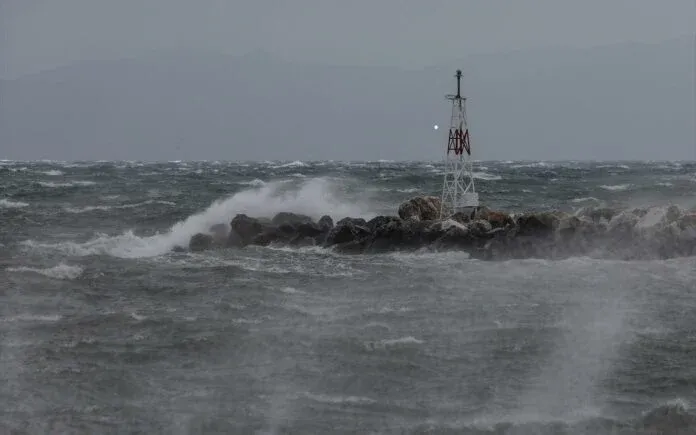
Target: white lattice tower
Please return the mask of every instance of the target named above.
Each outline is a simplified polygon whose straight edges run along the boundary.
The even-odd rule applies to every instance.
[[[469,132],[466,111],[466,98],[461,96],[461,70],[457,70],[455,77],[457,78],[457,95],[446,95],[447,99],[452,101],[452,111],[445,162],[445,170],[442,194],[442,203],[440,213],[441,219],[446,218],[457,212],[478,207],[479,203],[478,193],[476,193],[473,175],[473,166],[471,155]]]

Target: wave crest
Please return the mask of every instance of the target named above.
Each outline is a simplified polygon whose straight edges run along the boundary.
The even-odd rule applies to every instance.
[[[100,233],[96,238],[84,243],[66,242],[55,244],[40,243],[32,240],[24,241],[24,245],[32,248],[55,249],[77,256],[94,255],[108,255],[124,258],[154,257],[168,253],[177,246],[188,246],[191,236],[199,232],[206,232],[212,225],[229,222],[237,214],[242,213],[257,217],[272,216],[282,211],[286,211],[305,214],[318,219],[322,214],[330,214],[334,217],[356,216],[368,218],[372,216],[367,203],[342,198],[341,188],[326,178],[314,178],[303,182],[298,188],[288,187],[288,183],[282,182],[268,183],[260,187],[241,191],[229,197],[215,201],[205,210],[175,224],[165,233],[147,237],[136,236],[131,229],[115,237]]]

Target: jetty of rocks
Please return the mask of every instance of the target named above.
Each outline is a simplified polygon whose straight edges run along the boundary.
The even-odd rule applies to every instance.
[[[419,196],[402,203],[396,216],[378,216],[369,220],[347,217],[335,222],[328,214],[317,220],[302,214],[282,212],[270,217],[236,214],[230,222],[215,225],[207,232],[193,235],[187,248],[192,251],[234,247],[280,245],[296,247],[319,246],[347,254],[368,254],[389,252],[426,250],[435,251],[458,250],[468,252],[472,258],[484,260],[500,260],[530,258],[559,259],[576,256],[630,260],[664,259],[696,255],[696,212],[690,212],[676,206],[637,208],[620,210],[607,208],[583,208],[574,213],[546,212],[507,213],[482,206],[465,213],[459,212],[444,220],[439,220],[440,198],[432,196]]]

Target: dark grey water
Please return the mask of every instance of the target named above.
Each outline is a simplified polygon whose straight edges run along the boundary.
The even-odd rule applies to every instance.
[[[401,200],[420,193],[440,194],[440,163],[280,163],[0,162],[0,433],[376,433],[583,434],[636,433],[629,428],[656,422],[647,412],[678,414],[678,418],[658,420],[673,433],[695,433],[694,425],[679,432],[680,420],[696,418],[689,407],[696,397],[696,258],[643,262],[624,262],[574,258],[557,262],[538,260],[480,263],[461,253],[346,256],[315,248],[298,250],[251,247],[193,254],[171,252],[171,248],[215,223],[226,222],[239,212],[260,216],[287,210],[335,218],[394,214]],[[695,207],[696,165],[692,163],[574,163],[482,162],[477,165],[477,187],[488,206],[510,210],[573,209],[589,204],[627,207],[674,203],[686,208]]]

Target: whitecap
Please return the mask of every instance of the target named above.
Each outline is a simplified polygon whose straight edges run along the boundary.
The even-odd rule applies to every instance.
[[[29,206],[29,204],[24,202],[13,201],[6,199],[0,199],[0,208],[20,208]]]
[[[500,175],[492,174],[485,172],[473,172],[473,176],[475,179],[488,180],[488,181],[501,180],[502,178]]]
[[[621,184],[619,185],[603,185],[599,186],[600,188],[611,191],[623,191],[627,190],[631,188],[631,184]]]
[[[571,200],[571,202],[575,203],[586,202],[591,202],[591,201],[595,202],[599,202],[599,200],[597,198],[593,197],[579,197],[581,198],[576,198]]]
[[[79,208],[71,207],[66,207],[65,210],[70,213],[84,213],[98,210],[101,211],[107,211],[113,209],[127,209],[140,207],[153,204],[157,204],[173,206],[177,204],[170,201],[156,200],[148,200],[142,202],[130,204],[126,204],[115,206],[100,205],[92,206],[87,206]]]
[[[243,185],[247,185],[251,186],[258,187],[266,185],[266,184],[263,180],[257,179],[252,179],[254,180],[240,182],[237,184]]]
[[[26,273],[26,272],[39,274],[50,278],[71,280],[75,279],[81,275],[83,271],[83,268],[76,266],[71,266],[62,263],[58,265],[50,268],[37,268],[21,266],[22,267],[12,267],[5,269],[9,272],[15,272]]]
[[[38,182],[38,184],[44,187],[55,188],[67,187],[84,186],[91,186],[97,183],[93,181],[83,180],[85,181],[79,180],[81,181],[74,181],[62,183],[48,182]]]
[[[62,316],[57,314],[49,315],[25,314],[19,314],[19,315],[1,318],[0,321],[5,322],[16,322],[20,321],[25,322],[56,322],[62,319]]]
[[[291,287],[284,287],[279,290],[282,292],[288,294],[299,294],[304,293],[304,292],[295,288]]]
[[[46,175],[49,176],[60,176],[64,174],[62,171],[58,170],[49,170],[47,171],[42,171],[41,173]]]
[[[369,341],[364,343],[366,349],[371,350],[382,350],[387,348],[402,347],[411,347],[411,346],[423,344],[424,342],[412,336],[403,337],[394,339],[385,339],[377,341]]]
[[[281,164],[282,165],[273,166],[274,169],[284,168],[299,167],[303,167],[307,166],[304,162],[297,160],[299,161],[294,161],[289,163]]]
[[[332,396],[320,394],[306,393],[305,392],[304,397],[317,402],[331,404],[344,404],[363,405],[376,403],[376,401],[372,399],[366,397],[354,396]]]

